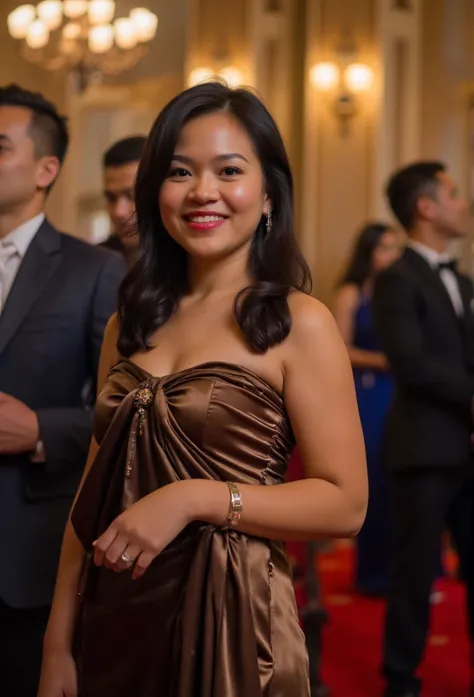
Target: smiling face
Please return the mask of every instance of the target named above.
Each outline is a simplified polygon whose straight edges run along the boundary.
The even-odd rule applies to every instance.
[[[222,258],[249,247],[262,216],[267,214],[272,205],[265,194],[264,179],[261,164],[245,131],[237,119],[227,112],[217,112],[191,119],[182,129],[173,157],[168,175],[159,191],[159,207],[163,223],[170,236],[191,256],[214,258]]]

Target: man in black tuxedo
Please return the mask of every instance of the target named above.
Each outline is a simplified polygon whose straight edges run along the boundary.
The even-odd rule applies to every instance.
[[[430,610],[430,591],[434,578],[441,535],[447,525],[459,556],[461,573],[468,590],[468,616],[471,640],[474,634],[473,591],[473,466],[471,459],[472,408],[474,392],[474,346],[473,289],[471,280],[459,273],[447,254],[449,242],[466,234],[467,209],[444,165],[437,162],[418,162],[399,171],[388,182],[387,194],[393,212],[407,232],[409,240],[403,257],[379,276],[374,290],[373,305],[375,323],[396,382],[396,392],[388,426],[387,456],[394,510],[394,531],[385,633],[384,674],[387,681],[387,697],[417,697],[421,686],[416,674],[426,643]]]
[[[134,218],[135,208],[134,195],[135,183],[140,159],[146,140],[146,136],[132,136],[116,142],[104,153],[103,160],[104,195],[111,226],[111,235],[101,246],[120,252],[124,257],[128,267],[132,266],[137,258],[139,250],[139,238],[135,231]]]
[[[116,307],[117,289],[124,270],[122,257],[58,232],[46,219],[43,211],[47,194],[58,174],[69,143],[66,122],[42,96],[13,85],[0,88],[0,578],[0,695],[7,697],[36,697],[41,660],[42,642],[52,597],[62,536],[68,514],[85,462],[92,431],[92,397],[104,327]]]

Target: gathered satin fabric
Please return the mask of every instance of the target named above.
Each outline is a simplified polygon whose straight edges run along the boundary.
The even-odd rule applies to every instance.
[[[299,626],[285,545],[198,522],[189,525],[153,562],[141,578],[132,582],[131,572],[116,573],[91,563],[92,543],[122,511],[147,494],[174,481],[192,478],[209,479],[256,485],[276,485],[282,481],[294,444],[282,397],[261,378],[245,368],[228,363],[208,363],[161,378],[154,377],[129,360],[122,360],[114,367],[96,405],[96,437],[101,447],[72,512],[72,524],[87,553],[80,590],[80,608],[75,649],[79,675],[80,697],[309,697],[308,665],[304,637]]]

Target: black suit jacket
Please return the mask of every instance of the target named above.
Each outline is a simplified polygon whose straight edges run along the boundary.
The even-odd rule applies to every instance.
[[[125,248],[122,242],[114,235],[110,235],[106,240],[99,244],[100,247],[114,251],[118,252],[125,256]]]
[[[124,258],[127,269],[130,269],[134,264],[138,258],[139,250],[135,250],[126,248],[119,238],[114,235],[110,235],[104,242],[100,243],[100,247],[120,253]]]
[[[92,432],[92,410],[99,356],[105,325],[116,308],[117,289],[124,272],[124,262],[120,256],[58,232],[45,220],[33,239],[22,262],[0,318],[0,390],[21,400],[37,413],[46,456],[45,464],[32,464],[29,455],[0,455],[0,598],[13,607],[36,607],[48,605],[51,601],[62,537],[69,510],[84,467]]]
[[[395,397],[388,424],[387,445],[387,464],[393,469],[424,466],[462,466],[468,464],[470,455],[471,404],[474,394],[474,322],[472,310],[473,294],[472,282],[466,276],[456,273],[466,315],[460,320],[456,315],[450,298],[439,276],[421,256],[411,249],[407,249],[401,259],[379,275],[374,291],[373,306],[375,325],[384,351],[388,357],[396,384]]]

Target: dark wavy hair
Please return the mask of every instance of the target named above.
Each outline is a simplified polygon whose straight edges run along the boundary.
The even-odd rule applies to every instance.
[[[232,89],[220,82],[208,82],[193,87],[176,96],[160,113],[149,134],[138,170],[135,191],[136,220],[141,249],[140,258],[123,282],[119,294],[119,330],[118,349],[122,355],[129,356],[139,350],[148,350],[150,336],[169,319],[188,288],[187,253],[168,233],[163,224],[158,203],[158,193],[169,172],[171,161],[183,126],[192,119],[205,114],[224,111],[234,116],[241,124],[251,140],[262,167],[266,191],[272,202],[272,230],[267,233],[263,214],[253,236],[249,258],[249,269],[253,284],[239,292],[234,302],[235,317],[248,343],[254,351],[263,353],[286,338],[291,330],[291,317],[287,299],[292,289],[311,292],[311,280],[309,269],[298,247],[294,233],[292,174],[283,142],[275,122],[261,101],[248,89]]]
[[[339,285],[353,284],[362,287],[369,277],[372,269],[372,259],[374,251],[384,234],[393,228],[389,225],[381,222],[372,222],[363,226],[358,232],[347,267],[340,280]]]

